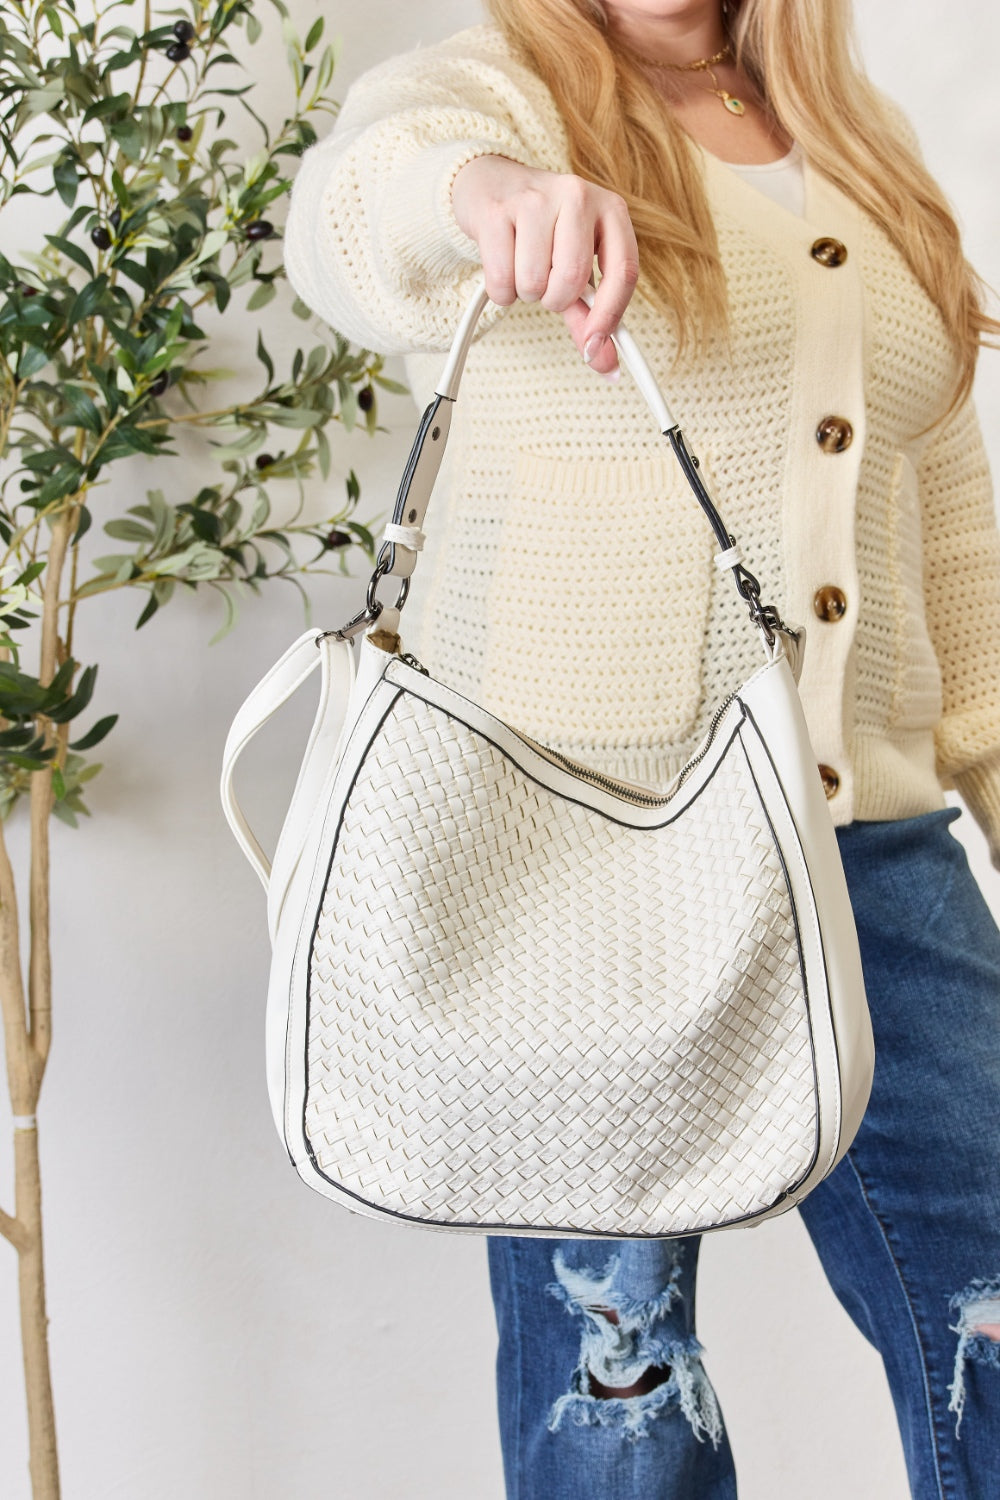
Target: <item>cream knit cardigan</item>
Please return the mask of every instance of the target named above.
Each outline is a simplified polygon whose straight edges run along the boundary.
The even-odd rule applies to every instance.
[[[781,208],[716,158],[698,149],[728,283],[733,335],[696,364],[670,371],[675,348],[666,324],[636,295],[625,317],[705,471],[713,495],[767,601],[808,631],[801,691],[816,758],[840,777],[829,806],[835,823],[907,817],[944,806],[942,787],[956,787],[987,834],[1000,868],[1000,550],[987,463],[972,405],[942,424],[955,364],[939,315],[881,229],[807,162],[805,219]],[[716,542],[631,378],[612,386],[584,367],[560,315],[521,301],[505,310],[489,303],[468,360],[444,466],[424,524],[429,540],[403,619],[404,641],[434,671],[523,731],[611,775],[647,784],[664,784],[696,747],[716,703],[764,659],[729,571],[713,567]],[[498,28],[487,23],[375,66],[350,88],[332,134],[304,154],[294,187],[285,237],[286,271],[299,296],[334,327],[370,350],[408,354],[407,376],[420,405],[426,404],[481,266],[477,245],[457,226],[449,194],[458,169],[479,154],[500,154],[548,171],[570,171],[565,132],[546,86],[512,56]],[[842,453],[824,453],[814,434],[826,415],[848,419],[854,439]],[[832,623],[816,617],[814,595],[830,583],[846,595],[846,613]],[[809,253],[815,239],[829,235],[849,249],[842,266],[824,265]]]

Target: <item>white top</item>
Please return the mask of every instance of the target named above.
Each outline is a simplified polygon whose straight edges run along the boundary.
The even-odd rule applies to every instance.
[[[764,193],[796,216],[803,217],[805,208],[805,188],[802,151],[796,142],[787,154],[778,160],[762,164],[748,164],[724,163],[751,185]]]

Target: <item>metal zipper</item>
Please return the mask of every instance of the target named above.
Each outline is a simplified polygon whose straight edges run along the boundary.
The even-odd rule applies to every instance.
[[[581,778],[636,804],[650,806],[663,806],[672,799],[695,766],[702,760],[709,749],[723,715],[737,695],[734,691],[721,703],[714,713],[707,732],[707,736],[700,750],[681,770],[673,787],[668,793],[660,795],[640,792],[626,784],[604,775],[576,762],[567,756],[522,734],[521,738],[546,757],[555,760]]]
[[[649,806],[663,806],[671,800],[694,768],[704,757],[711,745],[721,719],[738,694],[734,691],[727,696],[717,708],[710,722],[705,740],[700,750],[681,770],[671,791],[662,795],[640,792],[626,784],[606,776],[579,763],[562,753],[538,742],[520,731],[516,731],[521,739],[544,757],[560,764],[578,777],[635,804]],[[411,653],[403,653],[399,659],[426,676],[430,676],[428,669]]]
[[[727,710],[738,695],[735,690],[725,698],[714,713],[709,726],[707,737],[702,747],[695,756],[684,765],[679,774],[674,790],[678,790],[690,772],[704,757],[710,747],[719,723]]]
[[[622,798],[637,804],[652,806],[662,805],[669,797],[637,791],[626,784],[604,775],[576,762],[567,756],[518,732],[523,740],[544,757],[559,763],[579,778],[585,780]]]

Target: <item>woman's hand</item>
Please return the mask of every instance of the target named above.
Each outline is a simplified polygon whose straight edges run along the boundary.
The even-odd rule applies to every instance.
[[[488,296],[503,307],[516,301],[539,302],[549,310],[562,313],[580,353],[597,373],[618,372],[617,354],[609,336],[617,328],[639,277],[637,242],[624,198],[580,177],[528,167],[504,157],[489,155],[473,159],[460,169],[453,182],[452,204],[459,227],[479,245]],[[601,275],[592,310],[582,300],[581,291],[589,285],[595,253]]]

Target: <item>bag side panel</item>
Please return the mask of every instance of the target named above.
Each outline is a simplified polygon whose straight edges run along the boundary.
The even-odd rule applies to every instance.
[[[287,1084],[296,956],[303,928],[308,931],[315,916],[317,882],[325,872],[328,829],[337,825],[344,796],[375,726],[399,691],[383,679],[384,668],[390,658],[370,647],[371,656],[362,652],[346,712],[323,782],[308,809],[308,827],[301,839],[302,851],[291,870],[275,908],[276,918],[269,975],[265,1022],[265,1067],[270,1108],[279,1136],[295,1162],[295,1128],[289,1131]],[[340,719],[344,707],[331,702],[328,710]],[[329,736],[319,743],[329,744]]]
[[[740,692],[749,722],[742,737],[762,788],[774,785],[765,793],[777,821],[788,825],[782,837],[803,929],[810,1001],[818,1049],[822,1141],[816,1168],[797,1196],[801,1198],[841,1159],[856,1134],[868,1102],[874,1070],[874,1046],[855,924],[832,818],[815,762],[799,695],[786,662],[781,661],[777,671],[760,674]]]

